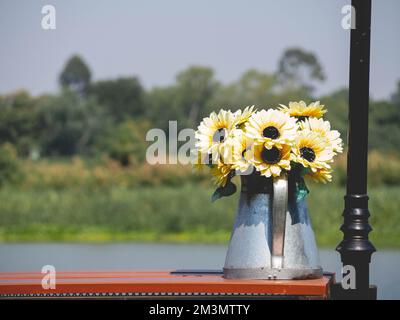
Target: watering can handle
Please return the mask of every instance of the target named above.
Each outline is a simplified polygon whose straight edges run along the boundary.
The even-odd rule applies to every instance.
[[[286,219],[288,200],[288,178],[286,173],[282,173],[279,177],[273,177],[272,215],[272,245],[271,264],[272,268],[276,268],[279,269],[283,268],[284,261],[284,249],[285,235]]]

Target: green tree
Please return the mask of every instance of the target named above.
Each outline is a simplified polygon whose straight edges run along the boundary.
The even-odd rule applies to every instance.
[[[91,73],[89,68],[83,60],[82,58],[77,55],[74,55],[68,60],[61,73],[59,78],[59,82],[62,87],[74,91],[78,93],[82,96],[87,92],[90,82],[91,78]]]
[[[341,134],[343,141],[346,142],[348,122],[348,91],[346,88],[335,91],[328,95],[320,97],[319,99],[325,106],[328,111],[324,117],[326,119],[330,121],[332,128],[339,131]]]
[[[211,101],[218,87],[218,83],[214,78],[214,71],[210,68],[199,66],[192,66],[187,69],[179,73],[176,78],[177,82],[177,103],[179,104],[181,111],[187,119],[187,126],[195,126],[203,115],[205,110]]]
[[[377,149],[389,151],[392,150],[398,150],[398,146],[400,145],[400,116],[399,107],[397,107],[392,103],[388,101],[370,101],[370,112],[369,145],[371,149]]]
[[[168,130],[168,121],[178,121],[179,128],[197,126],[199,121],[214,108],[213,103],[215,103],[215,97],[221,85],[214,79],[214,73],[212,69],[206,67],[194,66],[180,72],[177,76],[175,84],[167,87],[156,87],[146,94],[146,117],[151,120],[154,125],[164,130]]]
[[[8,183],[12,183],[17,182],[18,179],[21,178],[21,172],[19,164],[19,161],[17,157],[17,153],[14,147],[8,143],[0,145],[0,187],[1,187]]]
[[[395,92],[393,93],[391,97],[391,101],[396,108],[397,108],[397,112],[400,113],[400,81],[397,82],[397,87]]]
[[[127,120],[117,126],[112,128],[98,137],[96,145],[98,151],[106,154],[111,158],[118,161],[123,166],[127,166],[139,163],[144,161],[146,152],[147,144],[145,137],[146,133],[150,126],[147,122],[140,121]]]
[[[9,143],[15,146],[20,156],[27,156],[38,147],[38,141],[39,133],[41,128],[38,124],[38,112],[40,104],[47,98],[45,97],[32,98],[26,91],[20,91],[15,93],[0,97],[0,144],[5,143]]]
[[[43,129],[41,139],[44,153],[48,155],[55,155],[70,156],[78,153],[85,154],[90,153],[90,148],[93,143],[96,136],[108,127],[107,119],[104,115],[102,107],[100,107],[94,98],[82,99],[74,91],[64,90],[59,96],[51,97],[42,107],[40,111],[39,124]]]
[[[94,95],[99,103],[104,107],[107,114],[116,121],[119,122],[127,119],[131,117],[136,118],[143,116],[146,108],[144,98],[144,91],[138,79],[134,77],[127,77],[125,78],[119,78],[115,80],[105,80],[96,82],[92,84],[89,91],[91,95]]]
[[[279,61],[277,75],[281,85],[285,88],[294,89],[300,88],[311,94],[314,89],[315,82],[320,82],[325,80],[325,75],[322,67],[316,55],[311,52],[308,52],[300,48],[288,48],[283,54]]]
[[[232,83],[226,86],[221,86],[216,95],[216,100],[215,105],[222,105],[227,108],[231,108],[235,110],[244,106],[253,105],[253,104],[260,107],[265,107],[276,102],[276,77],[272,74],[261,72],[254,69],[250,69],[243,74],[238,81]]]
[[[146,118],[150,120],[153,125],[158,128],[168,131],[168,121],[178,121],[178,125],[184,125],[187,121],[183,112],[179,105],[178,90],[175,86],[169,86],[165,87],[158,87],[154,88],[146,94]]]

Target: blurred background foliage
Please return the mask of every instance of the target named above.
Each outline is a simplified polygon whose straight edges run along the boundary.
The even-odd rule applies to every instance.
[[[93,81],[90,68],[77,54],[70,58],[60,72],[58,93],[33,97],[24,90],[0,96],[0,241],[39,240],[144,240],[227,241],[232,223],[236,198],[225,199],[206,206],[212,192],[209,176],[204,173],[194,173],[189,165],[150,165],[145,163],[145,155],[148,144],[144,136],[150,128],[160,128],[168,132],[168,121],[177,121],[179,128],[196,128],[200,120],[212,111],[222,108],[234,110],[253,104],[260,108],[273,107],[296,100],[320,100],[328,110],[326,117],[346,141],[347,127],[348,92],[345,87],[323,96],[315,96],[315,89],[326,77],[317,56],[300,48],[288,48],[282,55],[275,72],[270,73],[253,69],[247,71],[232,83],[223,84],[216,79],[212,68],[201,66],[191,66],[177,74],[175,82],[170,85],[146,90],[136,76]],[[400,144],[400,81],[396,91],[388,100],[370,101],[370,134],[369,177],[371,201],[375,231],[371,234],[378,245],[400,246],[399,212],[400,208],[400,158],[398,148]],[[346,175],[346,158],[344,154],[335,161],[334,183],[318,188],[311,185],[309,201],[319,243],[323,245],[335,245],[341,237],[339,230]]]

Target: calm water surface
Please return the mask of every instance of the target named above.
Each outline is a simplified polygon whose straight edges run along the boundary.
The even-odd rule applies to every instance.
[[[221,269],[225,260],[226,246],[222,245],[137,244],[129,243],[91,244],[47,244],[0,244],[0,271],[30,271],[41,270],[42,266],[49,264],[55,266],[56,270],[114,270],[142,268],[150,269],[171,268]],[[371,270],[371,283],[378,285],[378,295],[380,299],[400,299],[400,251],[379,251],[373,255]],[[339,276],[341,267],[339,255],[333,250],[320,250],[320,257],[324,270],[335,272]]]

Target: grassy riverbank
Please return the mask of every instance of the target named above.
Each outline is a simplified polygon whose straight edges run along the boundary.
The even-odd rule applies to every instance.
[[[64,189],[51,188],[23,190],[9,186],[0,190],[0,242],[16,241],[152,241],[175,242],[228,242],[234,218],[237,196],[220,200],[210,204],[211,187],[191,183],[178,186],[166,186],[131,188],[117,187],[101,189],[84,189],[80,188]],[[334,185],[312,186],[308,201],[313,225],[320,247],[333,247],[340,241],[342,234],[338,230],[342,220],[341,214],[343,207],[342,199],[344,192],[343,188]],[[372,214],[371,222],[374,228],[371,238],[378,247],[400,247],[400,200],[398,187],[379,186],[375,188],[370,188],[370,207]]]

